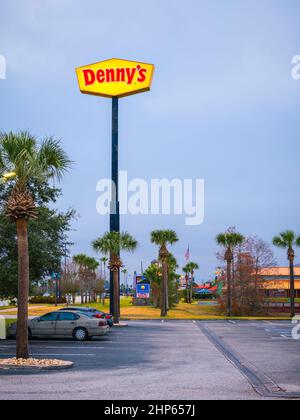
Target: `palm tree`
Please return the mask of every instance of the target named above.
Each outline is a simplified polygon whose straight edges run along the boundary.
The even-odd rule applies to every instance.
[[[105,255],[109,255],[109,268],[113,274],[113,286],[114,291],[113,295],[114,303],[114,321],[117,325],[119,322],[120,311],[119,302],[120,291],[119,282],[120,269],[122,268],[123,264],[120,258],[120,253],[122,250],[132,252],[137,248],[138,243],[129,233],[125,232],[122,233],[118,232],[108,232],[93,242],[92,245],[95,251],[100,252]]]
[[[217,244],[225,248],[224,260],[227,262],[227,316],[231,317],[232,313],[232,297],[231,293],[232,293],[231,287],[232,285],[231,281],[232,271],[233,252],[234,248],[243,243],[245,239],[244,236],[237,232],[228,232],[219,234],[216,238]]]
[[[28,242],[28,223],[30,219],[37,219],[38,213],[34,199],[30,191],[29,186],[31,182],[42,182],[51,178],[55,178],[60,179],[66,170],[70,167],[71,163],[66,154],[63,150],[59,141],[49,137],[39,144],[35,137],[26,132],[15,133],[0,133],[0,170],[14,174],[12,191],[5,205],[5,212],[10,221],[16,224],[18,251],[18,309],[17,332],[17,342],[16,357],[25,359],[29,357],[28,344],[28,308],[29,286],[29,265]]]
[[[279,248],[287,249],[287,256],[289,261],[290,271],[290,290],[291,298],[290,296],[291,306],[291,318],[295,317],[295,287],[294,264],[294,260],[295,256],[294,247],[296,246],[300,246],[300,236],[296,236],[294,232],[290,230],[281,233],[277,236],[273,238],[273,242],[274,246],[281,247]]]
[[[193,300],[193,292],[194,276],[194,272],[199,269],[199,265],[198,264],[193,262],[189,262],[183,269],[184,272],[191,275],[191,281],[189,297],[189,303],[191,304]],[[187,295],[188,297],[188,292]]]
[[[159,259],[162,264],[162,297],[161,316],[163,317],[167,316],[168,308],[168,261],[169,253],[167,249],[168,244],[172,245],[178,241],[178,238],[176,232],[172,230],[156,230],[151,233],[151,242],[159,246]]]

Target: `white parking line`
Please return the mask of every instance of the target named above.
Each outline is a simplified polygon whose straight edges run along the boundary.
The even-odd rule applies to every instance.
[[[44,350],[51,349],[56,349],[67,350],[71,350],[77,349],[75,348],[73,347],[67,347],[53,346],[49,346],[45,347],[39,346],[38,347],[32,346],[32,349],[37,349],[41,350],[46,349]],[[104,347],[77,347],[77,348],[78,349],[91,350],[102,350],[106,348]],[[4,350],[10,348],[15,348],[15,346],[9,345],[7,346],[0,346],[0,350]]]
[[[94,354],[78,354],[72,353],[68,354],[62,353],[54,354],[56,353],[34,353],[30,355],[33,357],[40,357],[47,356],[64,357],[92,357],[97,356]]]

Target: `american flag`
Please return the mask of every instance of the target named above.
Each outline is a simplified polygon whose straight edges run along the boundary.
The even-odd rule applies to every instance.
[[[188,245],[188,248],[185,254],[185,260],[188,261],[190,260],[190,249]]]

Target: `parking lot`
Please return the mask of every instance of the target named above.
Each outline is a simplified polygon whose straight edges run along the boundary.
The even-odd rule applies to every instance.
[[[115,329],[105,337],[83,343],[76,343],[70,340],[53,341],[35,340],[30,342],[31,356],[39,358],[56,358],[75,362],[73,370],[53,372],[44,372],[0,370],[0,399],[133,399],[137,400],[162,399],[185,400],[196,399],[239,399],[300,398],[300,340],[292,340],[291,333],[293,326],[290,322],[256,322],[214,321],[210,322],[176,321],[138,321],[129,323],[128,327]],[[10,340],[0,342],[0,358],[14,356],[15,343]]]

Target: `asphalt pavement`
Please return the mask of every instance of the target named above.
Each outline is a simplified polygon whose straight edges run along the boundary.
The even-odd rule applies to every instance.
[[[207,322],[185,321],[138,321],[129,323],[128,327],[115,329],[105,337],[84,343],[76,343],[70,340],[34,340],[30,342],[31,356],[39,358],[56,358],[75,362],[73,370],[53,372],[44,372],[0,370],[0,400],[26,399],[35,400],[43,399],[56,400],[64,399],[137,400],[177,400],[226,399],[231,400],[300,398],[300,364],[299,360],[300,340],[293,340],[291,334],[292,324],[283,322],[239,322],[217,321]],[[14,356],[15,342],[11,340],[0,341],[0,359]]]

